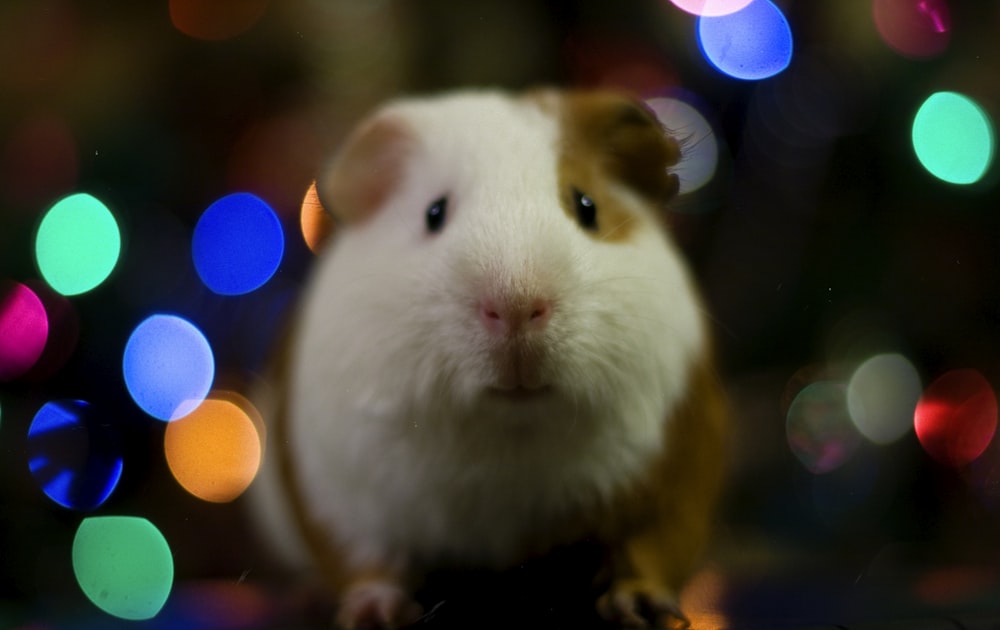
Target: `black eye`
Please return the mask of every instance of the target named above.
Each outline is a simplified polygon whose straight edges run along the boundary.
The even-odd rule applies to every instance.
[[[591,197],[575,189],[573,191],[573,200],[578,221],[583,228],[590,230],[597,230],[597,208],[596,204]]]
[[[442,197],[433,202],[427,209],[425,218],[427,231],[432,233],[436,233],[442,230],[446,220],[447,202],[447,197]]]

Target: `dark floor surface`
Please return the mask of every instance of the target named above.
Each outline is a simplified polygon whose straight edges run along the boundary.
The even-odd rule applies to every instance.
[[[779,560],[771,553],[767,558],[711,563],[694,577],[682,595],[682,605],[696,629],[727,628],[742,630],[848,629],[853,630],[927,630],[1000,628],[1000,569],[986,564],[915,564],[886,553],[858,567],[849,562]],[[20,630],[175,629],[212,630],[299,630],[329,627],[330,611],[302,604],[302,599],[288,594],[295,589],[273,584],[262,585],[249,578],[245,580],[178,581],[165,608],[152,620],[141,622],[117,620],[99,611],[82,597],[35,602],[27,612],[22,606],[0,604],[0,627]],[[504,628],[589,629],[607,628],[592,611],[589,578],[580,565],[567,572],[529,566],[505,575],[466,575],[437,578],[420,596],[429,611],[414,628],[421,630],[488,630]]]

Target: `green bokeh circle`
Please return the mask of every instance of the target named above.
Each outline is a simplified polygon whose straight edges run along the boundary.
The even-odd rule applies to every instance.
[[[146,518],[119,516],[87,517],[79,526],[72,546],[72,563],[77,582],[90,601],[105,612],[122,619],[141,620],[152,618],[162,609],[170,593],[174,575],[173,559],[167,542],[159,530]]]
[[[118,225],[113,215],[101,201],[86,193],[77,193],[63,198],[50,208],[41,221],[36,237],[35,252],[39,271],[48,284],[56,291],[65,296],[77,295],[91,290],[100,284],[110,275],[118,260],[121,249],[121,237]]]

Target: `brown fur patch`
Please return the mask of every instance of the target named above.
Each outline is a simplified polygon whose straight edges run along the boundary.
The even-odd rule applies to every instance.
[[[363,221],[382,205],[395,191],[404,174],[405,166],[414,136],[403,121],[386,116],[379,116],[365,122],[351,134],[318,179],[317,188],[321,202],[337,219],[347,222]]]
[[[728,449],[728,408],[719,379],[708,360],[693,367],[687,395],[674,412],[665,436],[664,450],[645,480],[620,498],[620,502],[609,511],[605,534],[613,543],[612,581],[643,581],[676,595],[697,567],[712,534],[715,510],[723,485]]]
[[[658,208],[662,207],[678,192],[678,177],[667,170],[680,160],[680,145],[639,102],[612,92],[571,92],[564,95],[560,112],[561,138],[558,177],[563,208],[573,220],[577,220],[574,189],[588,196],[597,204],[597,228],[591,232],[596,239],[622,242],[628,239],[640,218],[617,201],[611,190],[613,182],[626,186]],[[534,97],[543,109],[551,107],[549,99],[543,93]]]

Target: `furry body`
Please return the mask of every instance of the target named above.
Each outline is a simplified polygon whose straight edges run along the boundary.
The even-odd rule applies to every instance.
[[[339,619],[344,626],[403,623],[416,613],[407,597],[425,572],[443,566],[507,568],[562,544],[588,539],[604,541],[612,551],[613,586],[598,608],[610,619],[633,622],[677,612],[675,596],[703,547],[721,475],[723,405],[710,368],[709,343],[696,293],[659,215],[677,183],[667,170],[679,159],[679,148],[641,108],[615,95],[541,92],[518,96],[489,92],[466,92],[387,105],[359,128],[319,181],[324,203],[343,225],[319,260],[288,343],[277,429],[256,494],[261,523],[279,540],[304,540],[304,546],[286,545],[285,554],[291,564],[318,562],[343,602]],[[444,227],[431,231],[425,211],[436,200],[447,200]],[[596,222],[582,217],[589,203],[597,206]]]

